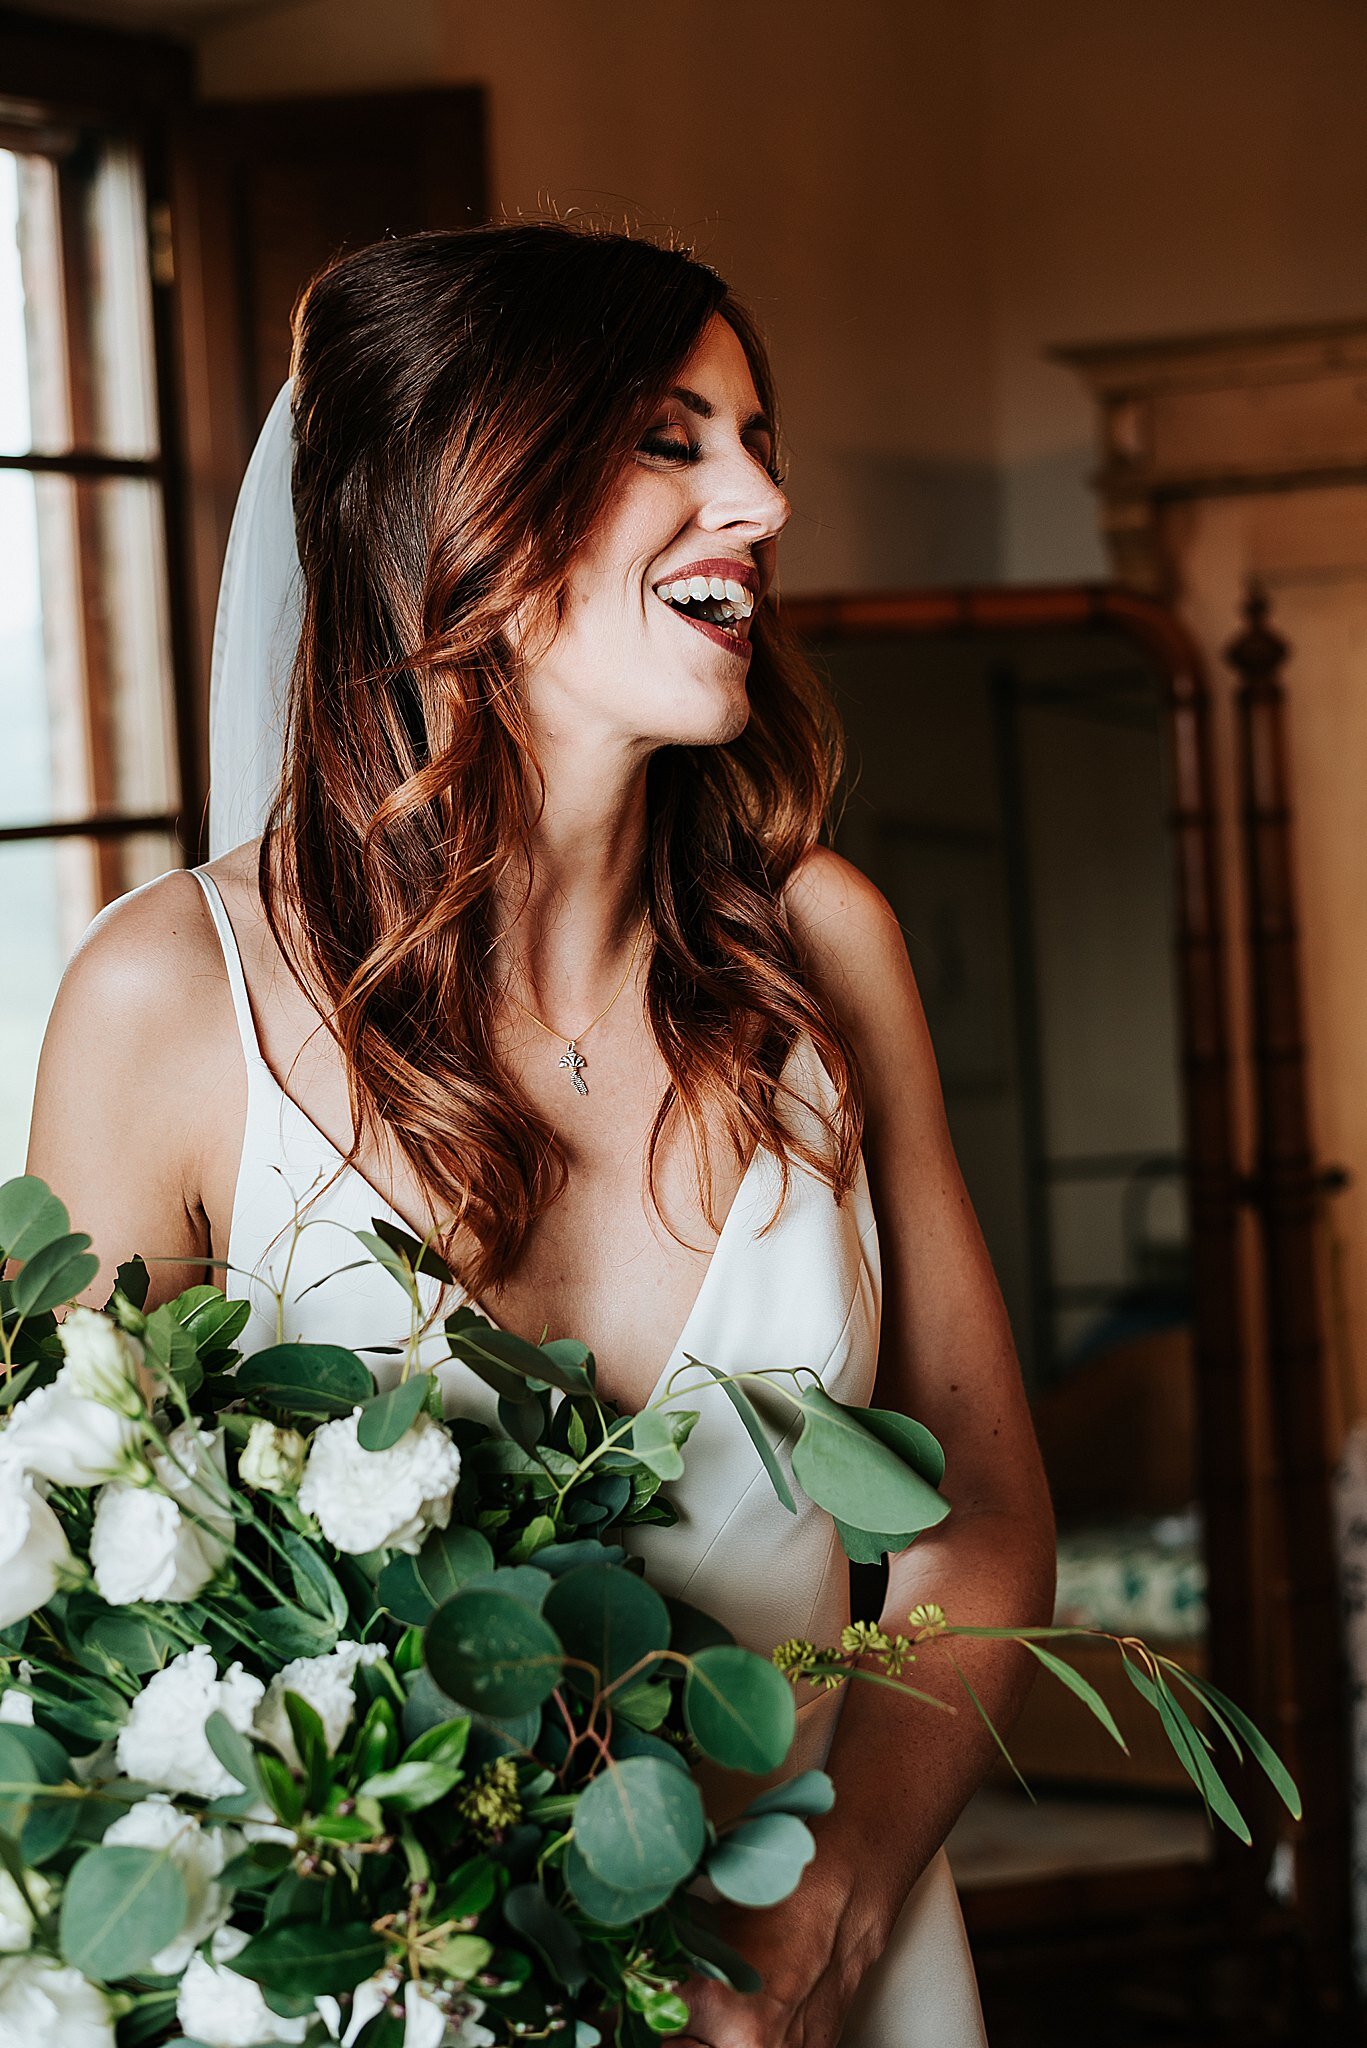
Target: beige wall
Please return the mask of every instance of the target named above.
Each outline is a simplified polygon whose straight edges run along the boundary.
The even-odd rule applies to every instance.
[[[1358,0],[857,0],[835,9],[828,0],[701,0],[686,13],[650,0],[289,0],[208,26],[199,37],[206,91],[225,98],[477,79],[489,87],[494,201],[503,209],[625,208],[685,232],[754,301],[772,337],[788,408],[797,507],[784,570],[789,589],[911,581],[1067,578],[1105,573],[1088,483],[1090,406],[1072,374],[1043,360],[1050,343],[1367,312],[1367,145],[1361,106],[1367,71],[1367,8]]]

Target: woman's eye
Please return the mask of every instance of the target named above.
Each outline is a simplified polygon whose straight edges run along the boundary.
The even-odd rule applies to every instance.
[[[677,430],[654,430],[645,436],[639,444],[640,451],[661,458],[677,461],[697,460],[701,452],[700,445]]]

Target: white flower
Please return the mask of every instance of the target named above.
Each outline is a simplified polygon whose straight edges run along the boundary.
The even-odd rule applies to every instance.
[[[459,1451],[444,1426],[424,1412],[394,1445],[378,1453],[365,1450],[358,1441],[359,1407],[350,1416],[327,1423],[315,1432],[298,1498],[303,1511],[316,1517],[326,1538],[340,1550],[358,1554],[385,1548],[415,1554],[430,1528],[447,1526],[460,1465]]]
[[[179,1810],[162,1794],[150,1794],[112,1824],[104,1833],[103,1844],[113,1846],[121,1844],[167,1850],[183,1881],[187,1900],[186,1918],[180,1933],[150,1961],[152,1975],[180,1975],[197,1947],[220,1926],[228,1914],[228,1899],[216,1880],[230,1854],[240,1845],[232,1830],[202,1828],[193,1816]]]
[[[7,1953],[23,1952],[30,1947],[33,1933],[33,1918],[23,1892],[8,1869],[0,1872],[0,1951]],[[52,1884],[41,1872],[29,1870],[25,1874],[25,1884],[35,1907],[40,1914],[46,1913],[52,1901]]]
[[[405,2017],[403,2048],[489,2048],[498,2040],[495,2033],[477,2023],[485,2003],[463,1993],[452,1998],[434,1996],[426,1985],[410,1978],[404,1982],[402,1991]],[[392,1968],[360,1984],[354,1991],[350,2018],[345,2034],[341,2035],[341,2048],[351,2048],[362,2030],[390,1999],[399,1997],[400,1978]],[[317,2007],[335,2039],[340,2027],[340,2007],[332,1997],[319,1997]]]
[[[67,1362],[61,1375],[75,1395],[102,1403],[128,1417],[141,1416],[146,1408],[137,1375],[144,1358],[144,1345],[102,1313],[78,1306],[70,1310],[57,1331]]]
[[[320,1715],[328,1754],[334,1754],[351,1721],[355,1706],[354,1675],[358,1664],[378,1662],[385,1654],[383,1646],[341,1641],[331,1653],[293,1659],[271,1681],[255,1717],[256,1732],[275,1747],[293,1770],[301,1766],[284,1702],[285,1692],[297,1694]]]
[[[239,1477],[244,1485],[275,1494],[288,1494],[297,1490],[304,1467],[306,1443],[301,1433],[293,1429],[281,1428],[263,1419],[254,1420],[239,1460]]]
[[[258,2048],[258,2044],[300,2043],[311,2024],[308,2016],[289,2020],[270,2011],[257,1984],[226,1967],[249,1940],[245,1931],[225,1925],[211,1937],[210,1958],[197,1954],[190,1961],[180,1985],[177,2000],[177,2019],[186,2036],[208,2048]]]
[[[67,1362],[50,1384],[36,1389],[17,1403],[0,1437],[0,1463],[16,1466],[58,1485],[89,1486],[135,1470],[142,1464],[139,1447],[144,1425],[80,1391],[79,1374]]]
[[[150,1462],[156,1485],[136,1485],[123,1480],[104,1486],[98,1497],[89,1553],[98,1591],[112,1606],[147,1600],[185,1601],[196,1597],[225,1559],[234,1537],[234,1520],[224,1504],[227,1490],[222,1431],[205,1432],[186,1422],[170,1433],[167,1452],[156,1454]]]
[[[34,1725],[34,1705],[32,1697],[20,1687],[33,1683],[33,1666],[25,1659],[21,1659],[18,1668],[18,1683],[11,1679],[0,1694],[0,1723]]]
[[[0,1627],[7,1627],[46,1603],[55,1592],[64,1570],[74,1563],[60,1520],[41,1494],[32,1476],[0,1461]]]
[[[39,2042],[62,2048],[115,2048],[114,2020],[106,1996],[75,1969],[42,1955],[23,1955],[0,1964],[0,2048],[31,2048]]]
[[[178,1656],[151,1677],[134,1700],[128,1718],[116,1741],[118,1767],[131,1778],[172,1791],[208,1798],[237,1793],[242,1789],[209,1748],[204,1728],[211,1713],[220,1711],[237,1731],[247,1734],[264,1691],[263,1683],[234,1663],[220,1679],[212,1652],[202,1644]]]

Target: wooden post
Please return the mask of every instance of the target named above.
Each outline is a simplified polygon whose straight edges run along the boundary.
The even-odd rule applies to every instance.
[[[1317,1218],[1327,1184],[1315,1158],[1310,1129],[1282,679],[1288,645],[1269,627],[1267,596],[1255,585],[1245,600],[1245,627],[1224,652],[1240,679],[1237,698],[1251,981],[1251,1025],[1257,1113],[1257,1164],[1253,1190],[1261,1231],[1271,1411],[1279,1469],[1280,1546],[1284,1565],[1272,1588],[1279,1667],[1281,1738],[1302,1793],[1306,1818],[1293,1835],[1296,1909],[1307,1945],[1311,1976],[1327,2016],[1349,2017],[1353,2003],[1350,1957],[1350,1775],[1346,1680],[1332,1495],[1331,1454],[1317,1253]]]

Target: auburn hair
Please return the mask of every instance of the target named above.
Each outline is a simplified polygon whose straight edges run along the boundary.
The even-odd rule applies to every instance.
[[[737,333],[764,408],[775,417],[773,382],[761,336],[718,274],[685,250],[632,235],[548,220],[398,237],[344,256],[308,284],[293,325],[293,496],[303,584],[302,629],[288,694],[284,771],[259,850],[261,900],[276,943],[338,1042],[349,1078],[354,1160],[367,1130],[392,1136],[424,1189],[447,1253],[463,1231],[462,1281],[476,1295],[509,1273],[531,1224],[562,1192],[567,1167],[553,1127],[506,1071],[495,1050],[497,891],[520,866],[529,874],[537,769],[508,626],[523,605],[558,607],[568,563],[594,530],[658,404],[716,313]],[[646,1181],[658,1211],[655,1158],[669,1118],[682,1114],[692,1139],[703,1211],[716,1229],[706,1133],[718,1121],[741,1161],[763,1145],[781,1160],[783,1194],[796,1157],[845,1195],[857,1171],[863,1103],[852,1050],[825,1002],[805,985],[781,906],[784,884],[827,824],[842,755],[838,721],[823,685],[768,598],[752,619],[748,725],[725,745],[662,747],[647,765],[648,840],[640,888],[650,917],[645,1009],[669,1078],[650,1133]],[[836,1094],[815,1141],[780,1116],[780,1070],[800,1033],[809,1032]]]

